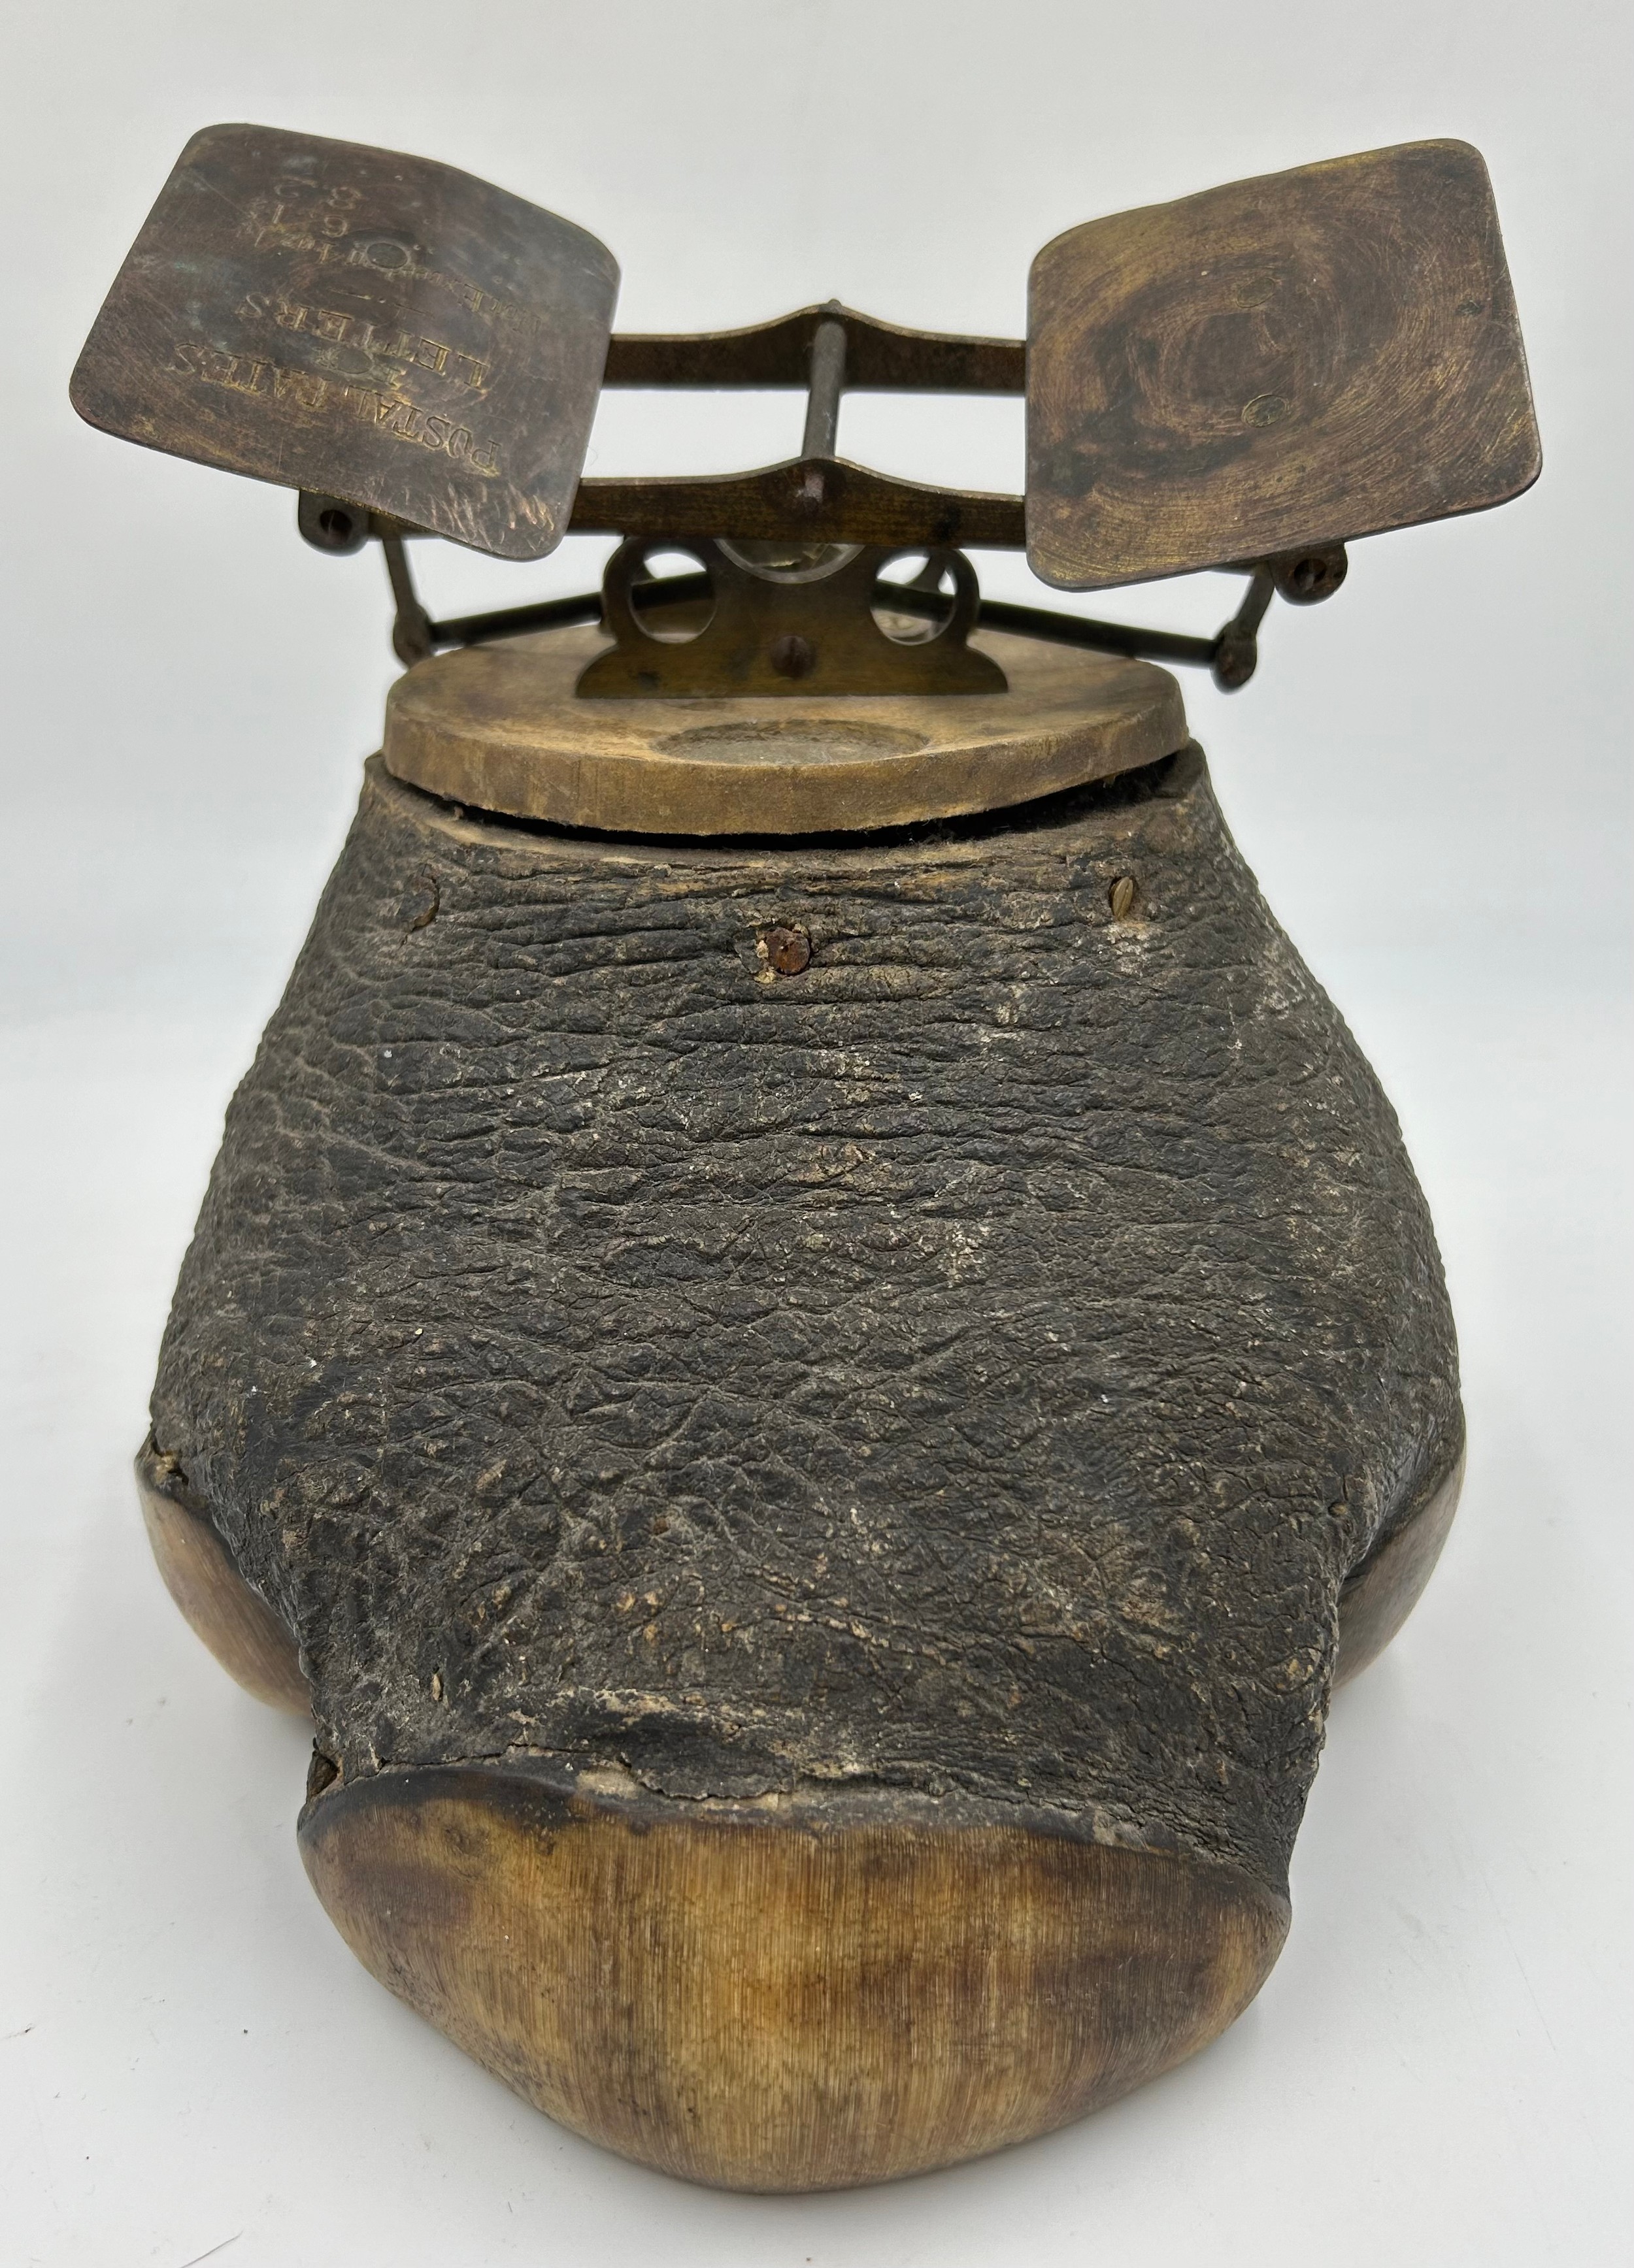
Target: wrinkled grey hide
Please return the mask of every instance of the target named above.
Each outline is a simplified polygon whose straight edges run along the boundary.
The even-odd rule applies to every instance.
[[[1391,1110],[1342,1020],[1276,926],[1226,833],[1197,753],[1002,817],[852,843],[669,847],[465,821],[372,767],[355,826],[281,1005],[235,1101],[164,1346],[153,1424],[249,1579],[299,1633],[324,1742],[352,1778],[381,1765],[520,1753],[625,1765],[649,1787],[684,1798],[843,1783],[1068,1815],[1072,1830],[1231,1859],[1279,1884],[1321,1743],[1341,1580],[1449,1470],[1461,1441],[1453,1333],[1433,1234]],[[810,967],[773,976],[756,939],[776,923],[810,931]],[[1117,877],[1138,886],[1123,919],[1108,904]]]

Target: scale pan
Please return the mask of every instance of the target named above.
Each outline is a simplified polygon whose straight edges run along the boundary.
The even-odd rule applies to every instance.
[[[362,145],[244,124],[206,128],[185,149],[105,301],[72,377],[71,400],[88,422],[133,441],[253,477],[330,495],[499,556],[533,559],[551,551],[566,532],[596,404],[619,277],[612,255],[586,231],[451,166]]]
[[[1525,360],[1489,177],[1478,151],[1460,142],[1408,144],[1248,180],[1078,226],[1044,247],[1031,269],[1028,352],[1027,555],[1035,574],[1055,587],[1086,591],[1251,561],[1498,504],[1531,485],[1542,463]]]

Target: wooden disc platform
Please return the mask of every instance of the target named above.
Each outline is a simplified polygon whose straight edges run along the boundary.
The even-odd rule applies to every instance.
[[[476,810],[612,832],[687,836],[804,835],[879,828],[1004,807],[1147,764],[1175,752],[1188,739],[1183,703],[1174,678],[1150,664],[986,632],[973,640],[1002,665],[1009,689],[998,695],[580,700],[573,690],[581,669],[606,642],[595,629],[551,631],[446,654],[414,666],[390,690],[382,755],[396,778]]]

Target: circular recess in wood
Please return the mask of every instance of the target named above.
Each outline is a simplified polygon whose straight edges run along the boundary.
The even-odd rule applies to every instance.
[[[573,694],[579,673],[604,643],[595,630],[553,631],[445,654],[413,667],[389,694],[382,755],[396,778],[473,809],[610,832],[708,836],[863,831],[1008,806],[1157,761],[1184,746],[1188,734],[1179,687],[1167,673],[1144,663],[983,632],[978,642],[1002,664],[1009,689],[994,695],[584,700]]]

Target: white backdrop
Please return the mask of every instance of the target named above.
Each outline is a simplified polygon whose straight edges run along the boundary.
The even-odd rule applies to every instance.
[[[1626,2257],[1630,2038],[1627,890],[1630,350],[1625,5],[1372,0],[1365,10],[966,0],[474,0],[11,3],[5,35],[4,614],[4,1432],[11,1482],[0,1504],[0,1651],[14,1708],[0,1775],[0,2263],[393,2268],[510,2263],[850,2268],[1086,2263],[1606,2264]],[[809,2200],[722,2198],[626,2166],[547,2124],[402,2008],[354,1965],[306,1887],[292,1840],[307,1742],[236,1693],[179,1622],[147,1560],[128,1481],[163,1316],[220,1123],[337,846],[392,668],[378,560],[329,561],[299,545],[290,497],[115,444],[72,418],[66,375],[108,281],[188,134],[240,118],[420,151],[481,173],[592,227],[621,260],[625,328],[741,324],[829,295],[909,324],[1018,334],[1031,254],[1074,221],[1264,170],[1422,136],[1463,136],[1484,149],[1496,181],[1545,431],[1543,482],[1505,512],[1363,545],[1331,606],[1271,618],[1257,682],[1230,700],[1189,676],[1186,693],[1235,828],[1283,919],[1346,1011],[1395,1098],[1439,1225],[1463,1337],[1473,1458],[1461,1520],[1427,1601],[1386,1661],[1341,1697],[1293,1870],[1294,1935],[1257,2007],[1208,2054],[1091,2122],[990,2161],[886,2190]],[[616,401],[597,431],[598,470],[730,468],[791,452],[799,402]],[[928,478],[1019,483],[1018,405],[879,403],[847,404],[845,451]],[[439,609],[588,586],[604,548],[578,540],[532,571],[440,550],[425,576]],[[1241,585],[1210,578],[1126,598],[1131,617],[1212,629]],[[983,560],[990,592],[1027,594],[1015,562]]]

